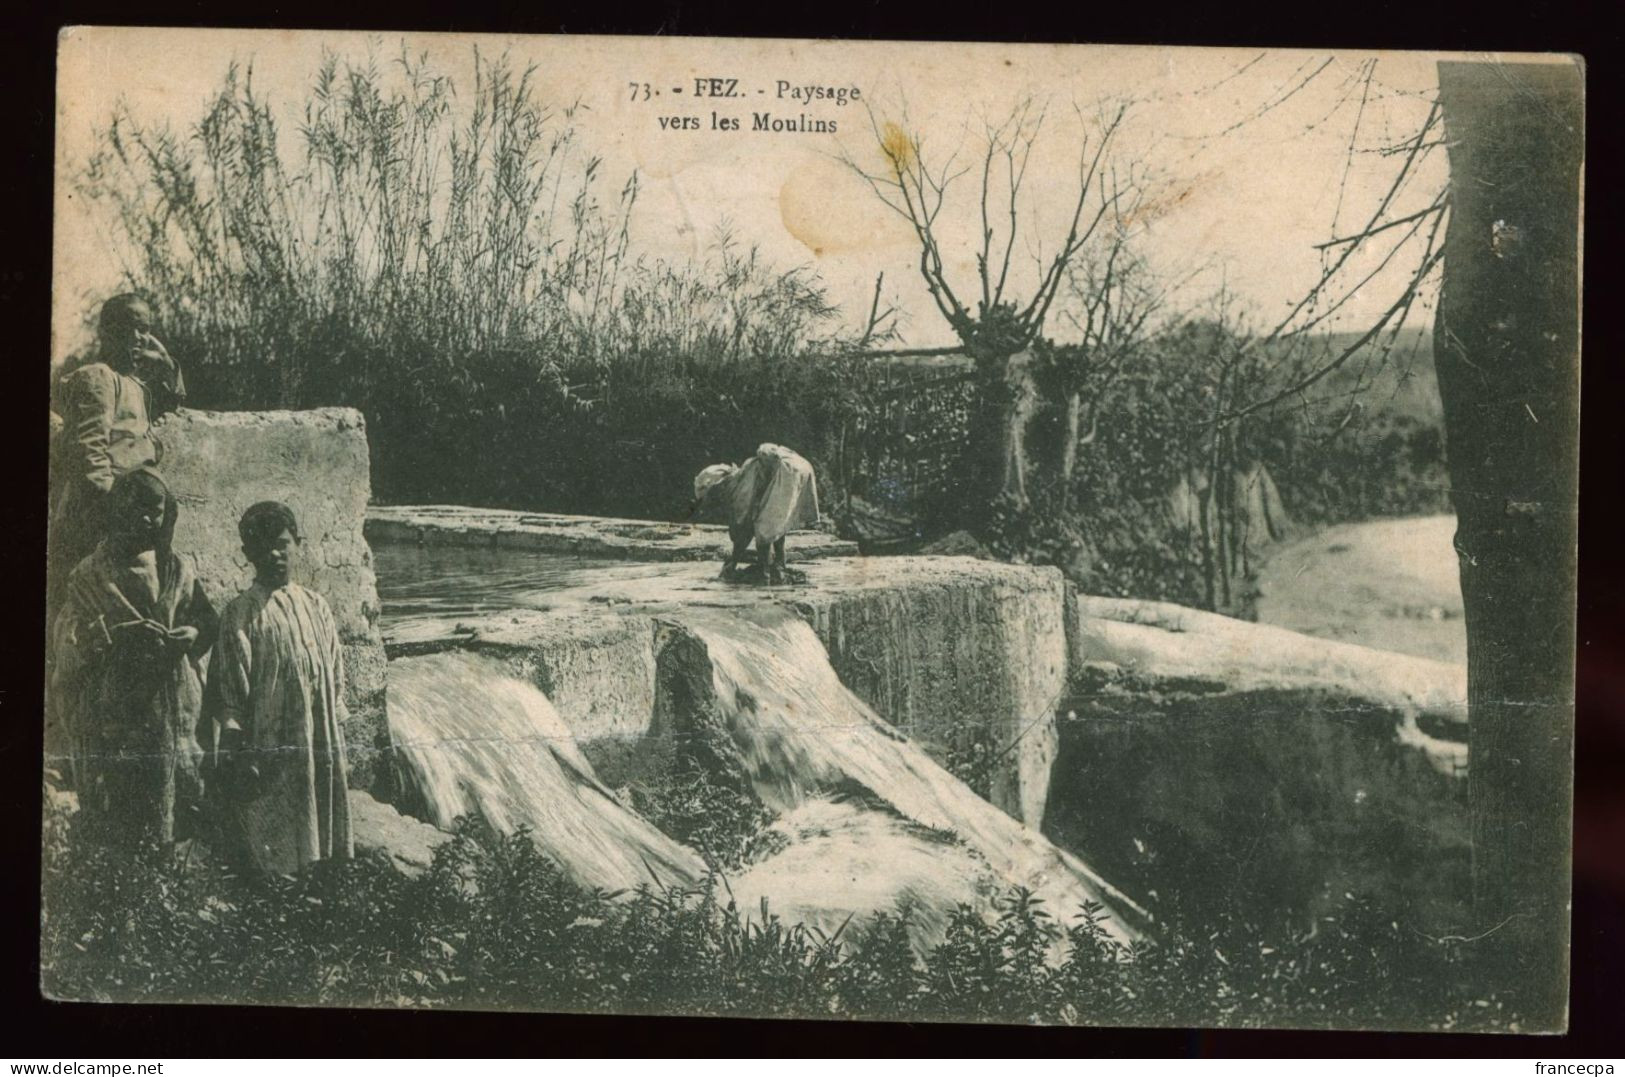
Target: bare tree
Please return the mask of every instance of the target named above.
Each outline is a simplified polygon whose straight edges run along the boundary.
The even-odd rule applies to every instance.
[[[910,224],[919,247],[919,272],[939,312],[976,362],[982,376],[981,415],[974,433],[981,491],[990,500],[1003,496],[1024,504],[1026,463],[1022,437],[1034,397],[1028,365],[1014,361],[1036,341],[1072,266],[1128,192],[1123,185],[1104,182],[1103,162],[1127,110],[1126,103],[1100,112],[1079,144],[1076,188],[1061,240],[1046,257],[1031,216],[1024,223],[1028,169],[1045,127],[1046,109],[1029,98],[1017,104],[1000,122],[984,124],[976,163],[960,164],[957,150],[939,162],[932,159],[921,137],[894,123],[881,123],[870,110],[870,130],[881,155],[881,168],[869,167],[847,152],[840,159],[867,182],[881,201]],[[975,254],[975,281],[955,282],[950,276],[939,224],[953,185],[972,170],[979,174],[979,228]],[[1018,297],[1011,267],[1024,240],[1036,265],[1037,279],[1030,292]]]

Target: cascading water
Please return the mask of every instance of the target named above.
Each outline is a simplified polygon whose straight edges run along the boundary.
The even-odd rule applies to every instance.
[[[704,864],[694,852],[676,843],[619,802],[600,782],[546,696],[489,658],[463,653],[445,653],[391,662],[388,705],[390,728],[406,782],[434,824],[447,829],[458,817],[478,812],[502,833],[528,826],[540,848],[580,885],[612,890],[636,887],[641,884],[686,885],[704,876]]]
[[[1106,926],[1124,940],[1134,936],[1147,914],[1075,858],[982,798],[882,720],[841,683],[813,629],[788,611],[774,607],[727,611],[688,608],[673,619],[704,647],[713,710],[698,720],[715,722],[727,764],[741,770],[760,801],[793,818],[828,792],[859,788],[914,824],[956,836],[985,863],[1001,886],[1024,885],[1041,897],[1052,914],[1069,923],[1086,901],[1099,902],[1114,914]],[[955,857],[940,858],[942,872],[964,874]],[[946,878],[938,889],[947,894],[963,887]],[[884,861],[873,863],[873,870],[888,871]]]
[[[802,923],[831,935],[845,927],[847,938],[861,935],[869,926],[871,912],[892,912],[905,903],[913,910],[911,939],[922,953],[937,945],[946,933],[951,913],[962,904],[988,912],[991,900],[1009,887],[977,852],[947,834],[910,821],[867,798],[810,799],[773,823],[763,844],[782,845],[729,881],[729,889],[749,918],[765,899],[769,911],[789,923]]]
[[[656,687],[648,750],[686,755],[723,781],[734,780],[780,816],[743,864],[724,878],[745,915],[754,919],[764,899],[772,914],[831,932],[847,923],[849,939],[863,932],[871,915],[907,903],[914,907],[913,938],[921,949],[940,941],[953,909],[965,904],[990,915],[994,900],[1017,885],[1028,887],[1062,922],[1071,922],[1087,901],[1107,906],[1106,928],[1125,940],[1138,935],[1146,914],[1077,859],[978,795],[882,719],[842,683],[814,629],[763,591],[724,588],[684,567],[616,577],[614,615],[644,617],[658,628],[653,655]],[[540,847],[582,883],[619,889],[652,880],[682,884],[704,876],[700,859],[630,811],[605,790],[546,697],[487,654],[449,652],[394,660],[390,668],[389,719],[412,785],[437,826],[477,809],[502,830],[529,825]],[[536,607],[585,608],[600,595],[552,589],[549,576]],[[509,604],[534,582],[522,573],[494,601]],[[462,575],[431,599],[462,602]]]

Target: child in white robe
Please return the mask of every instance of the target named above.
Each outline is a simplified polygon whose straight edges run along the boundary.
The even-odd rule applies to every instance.
[[[347,762],[344,738],[343,653],[335,621],[324,597],[291,581],[292,562],[301,538],[292,511],[278,502],[262,502],[249,508],[238,526],[245,554],[256,568],[256,580],[225,608],[210,670],[211,690],[217,685],[219,703],[215,723],[218,779],[224,787],[230,829],[249,868],[268,873],[297,874],[318,861],[352,858],[353,842],[347,795]]]

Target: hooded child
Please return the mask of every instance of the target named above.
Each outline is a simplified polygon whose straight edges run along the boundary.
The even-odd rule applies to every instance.
[[[202,702],[202,660],[214,641],[218,621],[190,558],[172,551],[170,543],[178,513],[176,501],[159,474],[140,468],[122,475],[109,491],[106,536],[69,574],[53,632],[49,748],[67,755],[67,767],[87,823],[117,832],[126,842],[165,845],[193,836],[192,815],[201,809],[200,750],[194,734]]]

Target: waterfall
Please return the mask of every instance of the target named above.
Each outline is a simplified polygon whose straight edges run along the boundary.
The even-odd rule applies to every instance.
[[[962,904],[988,912],[990,899],[1009,886],[976,851],[952,838],[862,800],[836,800],[813,798],[780,818],[769,829],[770,841],[783,847],[751,865],[729,885],[746,917],[753,917],[763,901],[787,923],[802,923],[831,935],[844,928],[848,941],[861,936],[870,927],[870,913],[895,911],[904,902],[913,908],[911,940],[922,955],[942,941],[952,912]]]
[[[673,841],[622,804],[599,780],[546,696],[488,657],[452,652],[395,661],[390,666],[388,709],[390,729],[405,780],[435,825],[447,829],[457,817],[478,812],[504,834],[527,825],[540,848],[580,885],[616,890],[659,881],[663,886],[689,884],[704,875],[704,865],[695,853]]]
[[[726,764],[738,769],[760,800],[792,819],[827,794],[857,791],[908,822],[961,842],[1004,888],[1020,883],[1035,892],[1054,916],[1069,923],[1086,900],[1102,903],[1112,915],[1107,927],[1124,939],[1135,937],[1147,914],[1076,858],[1050,843],[1043,835],[990,804],[884,721],[840,682],[819,639],[808,625],[786,610],[769,607],[747,611],[689,608],[673,619],[702,646],[710,676],[694,667],[702,683],[687,690],[691,696],[709,695],[697,720],[710,723]],[[940,871],[963,876],[964,869],[954,856],[941,856]],[[944,893],[959,889],[956,880],[942,879]],[[873,866],[882,873],[891,870],[883,861]]]
[[[982,798],[887,723],[842,684],[814,630],[787,609],[689,606],[663,616],[655,725],[725,782],[731,779],[780,816],[746,863],[726,880],[744,915],[754,919],[765,898],[771,913],[832,932],[850,920],[849,938],[860,935],[873,913],[894,911],[900,900],[915,906],[915,942],[922,949],[938,942],[954,907],[967,904],[991,916],[993,900],[1019,884],[1033,891],[1058,921],[1072,923],[1086,901],[1106,906],[1107,929],[1125,941],[1137,937],[1147,915],[1078,859]],[[389,717],[406,784],[438,827],[477,811],[504,833],[529,826],[540,848],[580,884],[620,890],[653,880],[681,886],[702,878],[706,870],[699,857],[632,812],[604,787],[546,696],[492,657],[461,651],[395,660],[390,666]]]

